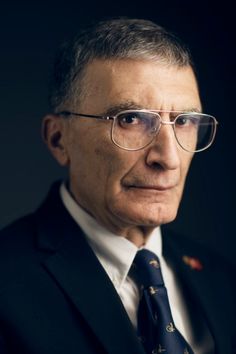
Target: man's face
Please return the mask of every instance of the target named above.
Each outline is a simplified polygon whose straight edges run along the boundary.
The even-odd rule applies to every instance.
[[[177,144],[172,126],[168,125],[162,125],[158,135],[150,145],[139,151],[126,151],[113,144],[111,140],[111,133],[112,120],[109,121],[78,117],[71,120],[68,125],[66,144],[69,164],[70,189],[77,202],[103,225],[113,232],[125,236],[129,228],[151,228],[171,221],[175,218],[182,194],[187,172],[192,158],[192,154],[181,149]],[[183,111],[196,109],[200,110],[201,106],[195,77],[190,67],[179,68],[175,66],[168,66],[150,61],[119,60],[115,61],[97,60],[88,65],[83,83],[85,87],[85,94],[81,103],[75,110],[80,113],[95,115],[104,115],[108,112],[116,113],[122,109],[134,109],[139,108],[155,110],[176,111]],[[169,120],[169,113],[163,113],[162,120]]]

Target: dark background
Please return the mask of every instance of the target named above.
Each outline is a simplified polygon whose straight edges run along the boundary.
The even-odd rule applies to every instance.
[[[52,181],[66,175],[65,171],[56,164],[41,141],[40,132],[40,120],[47,111],[47,100],[49,75],[55,52],[61,42],[75,34],[81,25],[92,19],[98,19],[110,16],[127,16],[151,19],[173,31],[185,41],[192,51],[197,66],[202,99],[205,112],[214,115],[220,123],[215,144],[207,151],[196,155],[190,171],[184,196],[177,221],[170,226],[207,245],[211,245],[235,264],[235,202],[236,198],[235,147],[236,133],[235,110],[235,79],[233,73],[235,62],[235,33],[233,29],[235,25],[234,12],[227,2],[219,3],[185,1],[127,1],[111,2],[69,1],[14,1],[2,2],[0,10],[0,66],[1,70],[0,81],[0,167],[1,171],[0,188],[0,228],[16,218],[34,210],[43,199]]]

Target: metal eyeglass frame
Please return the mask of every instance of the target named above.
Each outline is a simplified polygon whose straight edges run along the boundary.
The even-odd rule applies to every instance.
[[[175,110],[177,111],[155,110],[151,110],[143,109],[139,110],[135,109],[131,110],[124,110],[120,112],[113,116],[102,116],[98,115],[82,114],[74,112],[66,111],[61,111],[55,115],[69,116],[73,115],[82,117],[99,119],[106,120],[113,120],[111,131],[111,138],[113,143],[120,148],[129,151],[137,151],[142,149],[146,147],[151,144],[157,135],[160,130],[161,125],[172,125],[176,140],[179,146],[184,150],[191,153],[201,152],[207,149],[211,146],[214,141],[216,133],[217,125],[219,124],[215,117],[211,115],[198,112],[186,112]],[[114,123],[118,116],[125,113],[130,113],[133,112],[141,112],[152,113],[156,114],[157,118],[160,122],[159,128],[155,132],[152,139],[145,145],[139,148],[127,148],[120,145],[115,141],[113,137]],[[178,139],[176,135],[175,127],[175,123],[179,116],[186,116],[190,114],[194,116],[194,114],[203,116],[207,116],[212,118],[214,122],[214,129],[212,134],[212,138],[209,144],[205,147],[201,149],[192,151],[188,150],[182,146]],[[161,119],[160,113],[177,113],[177,115],[173,121],[165,121]]]

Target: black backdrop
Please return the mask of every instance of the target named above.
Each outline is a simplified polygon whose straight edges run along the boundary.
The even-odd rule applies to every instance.
[[[56,164],[45,148],[40,137],[40,120],[47,111],[47,93],[48,79],[55,51],[59,44],[76,33],[80,25],[90,20],[113,16],[127,16],[151,19],[173,31],[189,45],[197,65],[204,111],[216,116],[220,123],[215,144],[208,151],[196,155],[190,171],[178,218],[171,226],[181,232],[188,233],[190,238],[199,239],[202,243],[211,245],[235,264],[235,203],[236,193],[235,154],[236,126],[234,110],[235,100],[233,68],[235,64],[235,34],[233,30],[235,25],[234,12],[227,2],[212,5],[208,2],[149,0],[138,2],[133,0],[116,2],[88,1],[34,1],[17,1],[1,3],[0,14],[0,46],[1,50],[0,61],[1,74],[0,81],[0,167],[1,171],[0,188],[0,228],[16,218],[34,210],[43,199],[52,181],[66,175],[65,171]]]

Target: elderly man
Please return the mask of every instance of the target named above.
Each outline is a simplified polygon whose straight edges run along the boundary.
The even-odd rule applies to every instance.
[[[51,112],[43,120],[43,135],[48,148],[59,163],[68,168],[68,180],[54,185],[42,206],[34,213],[14,223],[0,233],[0,315],[1,353],[20,354],[93,354],[97,353],[126,354],[160,353],[169,354],[232,354],[235,324],[229,267],[210,252],[178,235],[173,235],[161,226],[175,219],[183,191],[186,177],[193,155],[209,147],[214,140],[217,122],[213,116],[203,113],[195,74],[189,52],[173,35],[150,21],[130,19],[114,19],[95,24],[81,31],[74,40],[63,47],[56,60],[51,99]]]

